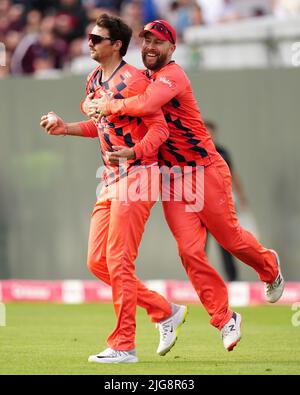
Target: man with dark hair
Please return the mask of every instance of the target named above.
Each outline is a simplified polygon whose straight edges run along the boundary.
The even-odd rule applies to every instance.
[[[159,146],[168,138],[168,129],[162,113],[159,109],[150,115],[141,117],[119,116],[112,115],[84,122],[64,123],[54,112],[41,117],[41,125],[50,134],[58,134],[99,138],[105,170],[103,175],[104,183],[99,194],[91,219],[87,261],[90,271],[101,280],[112,286],[112,295],[117,321],[116,327],[107,339],[108,348],[98,354],[89,356],[89,362],[108,363],[130,363],[138,361],[135,350],[136,304],[146,309],[153,322],[157,323],[160,329],[160,342],[157,353],[165,355],[174,346],[180,325],[184,322],[187,312],[187,307],[169,303],[163,296],[146,288],[135,276],[135,261],[146,221],[157,198],[155,191],[155,182],[158,178],[157,154]],[[148,79],[142,72],[126,63],[122,58],[126,53],[131,36],[131,28],[120,19],[103,13],[98,19],[89,37],[89,45],[92,58],[100,64],[88,77],[85,93],[91,98],[96,98],[105,93],[116,99],[123,99],[143,92],[149,83]],[[124,163],[118,163],[123,156],[129,159]],[[172,334],[168,329],[172,322]],[[113,149],[119,149],[116,154]]]
[[[204,193],[202,210],[191,212],[186,210],[187,201],[183,198],[179,201],[175,197],[177,190],[173,188],[173,199],[162,202],[166,220],[177,242],[179,253],[184,267],[202,303],[211,317],[211,324],[220,330],[225,349],[231,351],[241,339],[241,315],[230,310],[228,300],[228,291],[225,283],[216,271],[209,263],[205,253],[206,229],[214,236],[218,243],[239,259],[256,270],[261,281],[265,282],[265,294],[267,301],[274,303],[281,297],[284,287],[284,281],[281,273],[278,254],[273,250],[265,248],[257,241],[253,235],[241,227],[236,216],[231,189],[231,176],[227,165],[215,148],[212,140],[207,132],[191,88],[191,84],[183,69],[171,59],[176,47],[176,30],[165,20],[155,20],[145,26],[140,34],[143,38],[142,51],[143,62],[147,68],[146,73],[152,81],[144,93],[122,100],[112,100],[106,96],[101,99],[86,103],[89,116],[93,116],[97,110],[103,114],[128,115],[135,116],[148,115],[160,108],[163,110],[170,132],[169,138],[160,146],[159,155],[160,165],[179,168],[192,167],[195,185],[197,181],[197,168],[202,166],[204,173]]]
[[[107,14],[103,14],[97,18],[96,23],[96,27],[103,28],[109,30],[110,38],[111,42],[115,42],[119,40],[123,43],[119,50],[120,56],[123,57],[126,55],[129,44],[131,39],[132,33],[132,29],[119,18],[112,17],[112,16]],[[96,60],[98,59],[96,55],[96,59],[92,53],[91,57]]]

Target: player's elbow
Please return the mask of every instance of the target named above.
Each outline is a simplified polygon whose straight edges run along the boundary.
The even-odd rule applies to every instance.
[[[169,137],[169,130],[167,124],[163,122],[162,122],[157,126],[157,130],[159,130],[159,134],[161,138],[160,139],[162,143],[168,139]]]
[[[106,264],[106,257],[97,252],[96,251],[92,252],[89,251],[87,259],[87,266],[89,270],[92,274],[100,279],[105,282]]]

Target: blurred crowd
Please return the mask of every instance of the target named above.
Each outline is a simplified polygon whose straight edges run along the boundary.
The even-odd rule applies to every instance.
[[[133,29],[133,38],[130,47],[139,46],[138,34],[144,24],[154,19],[163,18],[173,24],[177,31],[180,43],[182,42],[184,29],[190,26],[210,25],[220,23],[228,23],[239,19],[262,16],[269,13],[279,18],[300,14],[300,0],[267,0],[258,2],[253,0],[125,0],[0,0],[0,43],[5,46],[5,66],[0,66],[0,77],[10,74],[16,75],[27,74],[42,75],[46,71],[48,77],[51,73],[54,75],[63,69],[70,69],[73,63],[89,56],[89,51],[86,38],[99,14],[106,12],[118,15],[126,21]],[[241,4],[244,2],[253,6],[247,8],[247,12],[242,12]]]

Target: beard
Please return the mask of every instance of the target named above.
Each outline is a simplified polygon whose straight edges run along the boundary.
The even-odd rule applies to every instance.
[[[95,51],[93,52],[91,52],[90,55],[91,58],[96,61],[99,62],[99,56],[97,52]]]
[[[166,64],[167,56],[167,54],[159,54],[154,62],[150,61],[147,60],[147,57],[148,51],[143,51],[142,54],[142,59],[144,64],[147,69],[152,70],[160,69],[162,67]]]

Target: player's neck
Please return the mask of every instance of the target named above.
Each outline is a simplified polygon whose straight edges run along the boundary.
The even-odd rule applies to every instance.
[[[114,72],[119,66],[122,60],[122,58],[118,56],[119,57],[112,57],[109,59],[108,59],[101,63],[102,73],[102,81],[105,81],[109,79]]]

